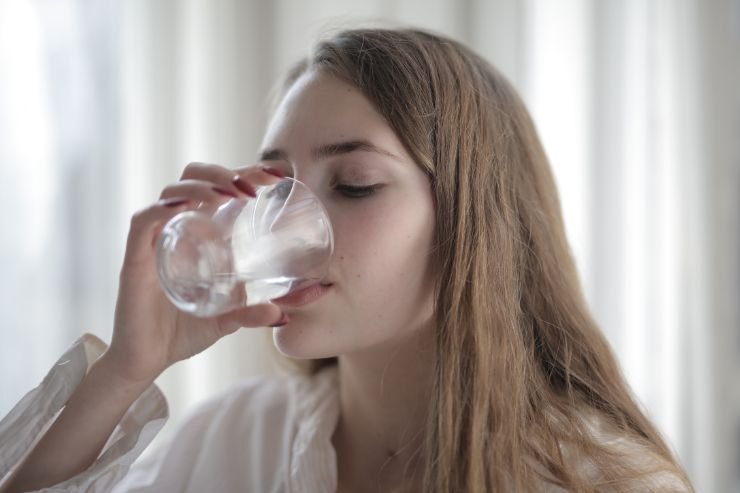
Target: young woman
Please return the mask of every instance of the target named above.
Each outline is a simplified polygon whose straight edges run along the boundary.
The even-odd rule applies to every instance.
[[[12,479],[9,492],[52,486],[78,491],[423,491],[427,492],[554,491],[692,491],[688,480],[659,434],[631,396],[608,345],[587,310],[564,232],[557,194],[545,155],[523,103],[505,79],[483,59],[455,41],[416,30],[351,30],[319,44],[312,56],[293,70],[265,136],[259,166],[233,170],[214,165],[190,164],[179,182],[164,189],[160,200],[133,217],[121,278],[113,339],[107,350],[86,335],[62,360],[75,366],[53,392],[54,373],[7,417],[0,435],[23,431],[27,440],[4,455],[6,464],[17,463],[56,408],[68,403]],[[327,279],[294,295],[212,319],[196,319],[173,309],[160,290],[155,273],[153,244],[163,224],[175,214],[205,201],[217,203],[235,195],[253,195],[253,187],[289,173],[307,184],[325,203],[335,231],[335,253]],[[273,340],[280,353],[305,365],[291,376],[253,379],[202,406],[163,450],[128,470],[131,463],[152,438],[167,412],[153,381],[169,365],[199,352],[240,327],[274,325]],[[45,417],[28,425],[34,412]]]

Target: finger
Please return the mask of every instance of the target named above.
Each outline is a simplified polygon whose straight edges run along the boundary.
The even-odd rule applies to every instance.
[[[167,199],[177,197],[187,197],[194,201],[211,202],[221,202],[233,198],[238,198],[244,195],[236,191],[222,188],[209,181],[192,179],[187,179],[167,186],[161,193],[160,199]]]
[[[285,172],[275,167],[252,165],[233,170],[219,165],[196,162],[187,165],[181,177],[181,181],[194,180],[209,181],[221,189],[237,195],[255,196],[255,187],[271,184],[286,176]]]
[[[136,263],[150,260],[155,245],[161,231],[165,224],[176,215],[184,211],[195,207],[198,203],[187,197],[174,197],[161,200],[150,206],[137,212],[132,216],[127,243],[125,256],[126,262],[132,262]]]
[[[180,181],[186,181],[195,180],[200,181],[209,182],[216,187],[235,196],[243,196],[244,192],[238,189],[233,182],[235,175],[234,171],[220,165],[197,162],[192,162],[186,166],[181,176]]]
[[[236,168],[232,171],[240,178],[248,182],[254,186],[264,186],[273,184],[284,178],[293,175],[291,165],[286,161],[277,161],[279,162],[259,163],[260,164]]]
[[[275,305],[268,303],[244,307],[221,316],[217,318],[220,332],[225,335],[233,332],[242,327],[265,327],[283,325],[287,322],[287,316],[283,314],[280,308]]]

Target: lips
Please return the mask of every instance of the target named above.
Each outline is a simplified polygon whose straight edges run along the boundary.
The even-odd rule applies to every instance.
[[[278,305],[295,307],[307,305],[321,297],[330,290],[332,284],[318,283],[305,287],[281,297],[271,300],[271,303]]]

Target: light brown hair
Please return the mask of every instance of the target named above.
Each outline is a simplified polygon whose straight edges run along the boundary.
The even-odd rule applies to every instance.
[[[435,310],[437,355],[429,421],[426,426],[423,492],[538,491],[547,483],[573,491],[691,491],[690,483],[661,437],[634,400],[606,340],[588,311],[566,237],[557,192],[547,159],[528,112],[515,90],[495,68],[463,44],[420,30],[346,30],[320,43],[310,57],[296,66],[288,76],[288,86],[307,70],[318,70],[354,85],[365,95],[392,128],[416,163],[428,174],[436,206],[435,251],[440,261]],[[305,371],[312,373],[336,360],[313,360]],[[667,483],[650,483],[662,474]]]

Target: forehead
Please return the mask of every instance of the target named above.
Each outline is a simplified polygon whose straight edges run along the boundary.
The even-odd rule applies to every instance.
[[[297,79],[282,99],[271,120],[263,140],[263,148],[267,147],[296,148],[307,144],[314,145],[318,142],[331,142],[344,139],[374,139],[382,141],[375,143],[390,145],[395,149],[399,144],[392,131],[384,119],[360,90],[336,77],[314,70],[310,70]]]

